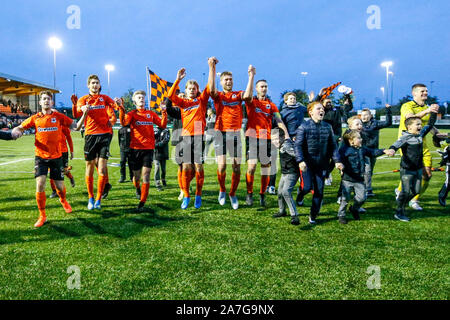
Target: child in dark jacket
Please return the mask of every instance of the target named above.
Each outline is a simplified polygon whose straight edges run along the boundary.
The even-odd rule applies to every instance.
[[[327,173],[327,167],[332,157],[338,170],[344,169],[338,152],[336,143],[331,125],[323,121],[322,122],[325,112],[323,105],[319,102],[313,102],[308,105],[307,109],[311,118],[300,125],[296,132],[295,148],[296,160],[299,164],[304,184],[301,194],[306,194],[314,190],[312,205],[310,212],[309,223],[314,224],[321,207],[323,198],[324,181]]]
[[[162,186],[166,186],[166,161],[169,157],[169,149],[168,145],[170,140],[170,133],[168,129],[155,128],[155,174],[154,172],[155,185],[158,191],[162,191]]]
[[[361,133],[362,141],[363,146],[370,148],[375,149],[379,148],[379,133],[380,129],[386,128],[392,125],[392,113],[389,104],[386,104],[386,120],[384,121],[374,119],[369,109],[363,109],[361,113],[362,129]],[[364,179],[367,191],[367,196],[371,197],[375,195],[372,188],[372,179],[373,171],[376,161],[376,157],[368,157],[366,162],[365,179]]]
[[[426,135],[432,128],[436,120],[437,114],[433,112],[430,117],[428,125],[422,128],[421,118],[413,116],[405,120],[407,131],[403,131],[402,136],[389,148],[395,151],[402,148],[402,156],[400,166],[400,173],[402,189],[397,198],[397,208],[394,217],[400,221],[409,222],[410,220],[405,214],[405,207],[412,198],[420,192],[423,166],[423,140]]]
[[[360,133],[354,130],[350,130],[343,135],[344,143],[339,150],[340,157],[344,166],[341,183],[342,193],[340,205],[338,213],[338,221],[342,224],[347,224],[346,215],[346,209],[351,196],[351,190],[353,189],[355,194],[353,206],[350,206],[349,210],[352,214],[355,220],[359,220],[359,209],[366,200],[366,189],[364,179],[366,160],[367,157],[376,157],[383,154],[392,155],[395,153],[392,151],[381,149],[373,149],[362,146],[362,139]]]

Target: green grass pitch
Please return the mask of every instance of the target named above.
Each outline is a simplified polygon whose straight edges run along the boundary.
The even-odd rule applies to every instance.
[[[36,230],[32,227],[38,216],[35,198],[35,182],[32,174],[34,163],[34,136],[27,136],[15,141],[0,141],[0,299],[449,299],[449,207],[440,207],[437,201],[437,194],[444,180],[444,172],[434,172],[429,188],[421,201],[424,212],[407,210],[412,222],[405,223],[393,219],[394,191],[399,179],[399,173],[375,174],[373,184],[376,197],[368,200],[364,206],[367,210],[359,222],[351,219],[347,225],[337,223],[336,194],[340,179],[334,171],[332,186],[325,189],[324,204],[316,227],[308,226],[307,219],[311,198],[306,196],[305,207],[299,207],[301,226],[291,226],[289,218],[274,219],[270,216],[277,211],[276,196],[267,195],[268,210],[260,210],[256,204],[253,208],[245,208],[245,164],[242,171],[238,194],[241,208],[236,211],[231,209],[228,199],[224,208],[217,203],[218,186],[215,164],[206,164],[203,208],[195,210],[192,202],[188,210],[180,210],[175,163],[168,162],[168,187],[162,192],[157,192],[152,181],[146,212],[139,214],[132,212],[138,203],[131,183],[118,184],[119,167],[108,166],[112,189],[107,200],[102,201],[102,211],[86,210],[87,194],[84,180],[83,141],[79,133],[73,133],[76,159],[70,162],[77,185],[73,189],[66,178],[67,197],[74,210],[73,214],[65,214],[57,199],[47,199],[48,224]],[[379,159],[375,168],[375,173],[399,169],[399,155],[395,159]],[[373,275],[367,272],[370,266],[379,266],[380,289],[369,289],[367,283]],[[80,289],[69,289],[67,284],[74,274],[66,272],[71,265],[80,269]],[[381,147],[387,147],[396,140],[397,129],[384,129],[381,134]],[[116,131],[112,143],[110,164],[119,163],[119,149]],[[231,169],[228,165],[227,186],[230,186]],[[259,175],[255,179],[255,190],[259,190]],[[439,162],[437,153],[433,153],[435,167]],[[47,196],[51,192],[48,183]]]

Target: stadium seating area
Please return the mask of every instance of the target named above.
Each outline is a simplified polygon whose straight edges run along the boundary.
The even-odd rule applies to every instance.
[[[7,116],[13,116],[17,115],[20,117],[27,117],[29,116],[25,113],[21,111],[17,111],[16,113],[13,113],[10,106],[6,106],[2,104],[0,104],[0,113],[1,113]]]

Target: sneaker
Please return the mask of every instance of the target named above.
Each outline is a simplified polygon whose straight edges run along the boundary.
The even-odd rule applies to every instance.
[[[49,198],[56,198],[57,197],[57,193],[56,190],[53,190],[51,196],[50,194]]]
[[[202,200],[201,196],[197,195],[195,197],[194,207],[197,209],[199,209],[200,208],[202,204]]]
[[[402,214],[397,212],[394,216],[394,218],[404,222],[408,222],[411,220],[408,217]]]
[[[66,213],[71,213],[72,211],[72,209],[70,205],[67,201],[61,201],[60,199],[60,202],[62,205]]]
[[[136,197],[139,201],[141,197],[141,189],[140,188],[136,188]]]
[[[247,193],[246,199],[246,203],[248,206],[252,206],[253,204],[253,193]]]
[[[309,217],[309,224],[314,225],[316,225],[316,220],[314,219],[310,216]]]
[[[330,182],[332,182],[330,178],[325,179],[325,183],[324,181],[325,186],[331,186],[332,183]]]
[[[265,196],[264,194],[260,194],[260,206],[262,207],[266,207]]]
[[[365,209],[361,207],[358,209],[358,213],[366,213],[366,209]]]
[[[222,206],[225,204],[226,200],[226,192],[221,192],[220,190],[219,194],[218,199],[219,204]]]
[[[233,209],[236,210],[239,208],[239,204],[238,201],[237,196],[229,196],[230,202]]]
[[[360,220],[360,214],[359,216],[360,211],[359,210],[355,210],[353,206],[351,206],[350,205],[349,210],[355,220]]]
[[[96,200],[94,204],[94,209],[101,209],[101,200],[99,199],[100,200]]]
[[[348,222],[346,218],[344,217],[338,217],[338,222],[341,224],[347,224]]]
[[[89,210],[93,210],[94,208],[94,198],[89,198],[87,208]]]
[[[120,183],[124,183],[126,181],[125,177],[121,176],[121,177],[118,182]]]
[[[179,202],[180,201],[183,200],[184,196],[184,192],[182,191],[180,191],[180,193],[178,197]]]
[[[44,225],[45,224],[47,219],[46,220],[46,216],[40,216],[38,220],[34,225],[35,228],[38,228]]]
[[[104,187],[103,193],[101,199],[106,199],[110,190],[112,189],[112,185],[110,183],[106,183]]]
[[[340,204],[341,202],[341,197],[338,197],[337,200],[337,204]]]
[[[375,195],[372,190],[368,190],[367,193],[367,197],[374,197]]]
[[[143,212],[144,210],[144,208],[145,202],[139,202],[138,206],[135,211],[138,212]]]
[[[190,201],[190,197],[184,197],[181,205],[181,209],[186,209],[188,206]]]
[[[272,217],[275,218],[283,217],[287,215],[286,212],[279,212],[275,214],[274,213]]]
[[[73,176],[71,179],[70,177],[70,182],[72,187],[75,187],[75,181]]]
[[[410,201],[409,204],[409,206],[415,210],[420,211],[424,210],[423,209],[422,206],[421,208],[418,201]]]
[[[398,202],[398,198],[400,194],[400,190],[397,188],[395,188],[396,201],[397,200]]]
[[[272,195],[275,195],[276,193],[275,187],[274,186],[270,186],[269,188],[268,186],[268,193]]]
[[[296,214],[295,216],[292,216],[291,219],[291,224],[294,225],[299,225],[300,223],[299,218]]]

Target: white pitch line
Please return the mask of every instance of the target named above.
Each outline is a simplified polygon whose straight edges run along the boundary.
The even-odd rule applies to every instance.
[[[33,158],[27,158],[23,159],[20,159],[12,161],[1,163],[0,162],[0,166],[8,165],[10,164],[14,164],[18,162],[28,161],[29,160],[33,160]]]

